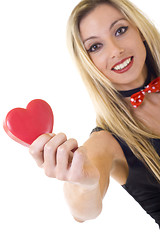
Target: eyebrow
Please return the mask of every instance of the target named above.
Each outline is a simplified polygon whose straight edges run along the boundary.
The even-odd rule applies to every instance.
[[[117,20],[112,23],[109,29],[110,31],[116,23],[122,20],[126,20],[126,18],[121,18]],[[88,38],[83,41],[83,45],[86,41],[97,38],[97,36],[92,36]]]

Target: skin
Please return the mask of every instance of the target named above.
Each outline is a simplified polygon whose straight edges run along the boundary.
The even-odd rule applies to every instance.
[[[137,28],[129,23],[119,11],[111,6],[106,4],[102,4],[95,9],[81,21],[80,28],[81,37],[84,43],[85,48],[88,52],[91,59],[96,66],[114,85],[116,89],[121,90],[127,90],[138,87],[143,85],[147,75],[147,69],[145,65],[146,54],[146,50],[144,45],[143,40]],[[134,56],[134,60],[132,68],[128,71],[122,74],[117,73],[112,70],[112,67],[118,62],[126,58],[129,58],[130,56]]]
[[[126,159],[120,146],[110,132],[102,131],[93,133],[87,141],[80,147],[75,139],[68,139],[64,133],[52,134],[45,134],[36,139],[30,147],[30,152],[39,167],[43,168],[46,176],[60,180],[65,181],[64,186],[64,194],[73,216],[77,221],[81,222],[95,218],[102,212],[102,201],[108,189],[110,175],[120,184],[125,184],[128,176],[128,167]],[[97,67],[112,81],[116,88],[125,90],[141,86],[144,83],[147,73],[145,62],[146,52],[144,48],[143,39],[136,28],[129,23],[125,19],[119,21],[110,29],[112,23],[124,17],[121,13],[111,6],[102,4],[98,6],[83,19],[80,24],[81,35],[87,50],[92,45],[98,42],[101,46],[98,51],[89,53],[92,60]],[[151,130],[160,133],[159,121],[160,115],[159,110],[160,94],[146,94],[144,103],[137,109],[133,109],[136,116]],[[111,70],[112,66],[119,61],[130,56],[134,56],[134,64],[130,70],[122,74],[117,74]],[[114,36],[117,29],[127,25],[129,30],[120,36]],[[92,39],[85,41],[86,39],[92,37]]]

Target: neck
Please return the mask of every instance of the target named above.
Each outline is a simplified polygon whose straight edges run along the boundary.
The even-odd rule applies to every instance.
[[[133,94],[140,91],[146,87],[144,86],[147,86],[151,81],[151,74],[149,71],[146,79],[143,85],[137,88],[125,91],[117,91],[124,97],[129,97]]]

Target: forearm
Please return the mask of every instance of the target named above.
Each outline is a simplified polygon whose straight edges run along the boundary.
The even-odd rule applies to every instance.
[[[88,220],[96,218],[101,212],[102,210],[102,198],[99,185],[91,188],[85,188],[81,185],[72,184],[72,183],[65,182],[64,187],[64,192],[66,200],[70,208],[72,214],[75,219],[82,222]]]

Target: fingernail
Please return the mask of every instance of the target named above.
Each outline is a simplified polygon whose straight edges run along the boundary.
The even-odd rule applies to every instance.
[[[54,137],[56,135],[53,133],[48,133],[49,136]]]

